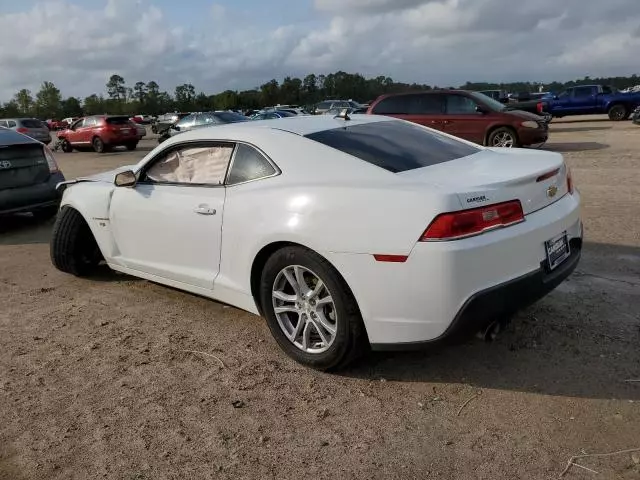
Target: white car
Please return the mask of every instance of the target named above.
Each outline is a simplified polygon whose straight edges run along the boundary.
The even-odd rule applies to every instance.
[[[264,316],[279,346],[297,361],[319,369],[335,369],[346,365],[365,349],[392,349],[414,347],[480,330],[550,292],[573,271],[579,259],[582,245],[579,192],[573,188],[568,168],[559,154],[534,150],[486,148],[407,122],[386,117],[362,115],[344,118],[317,116],[232,124],[191,130],[164,142],[134,166],[62,184],[64,193],[51,244],[52,261],[60,271],[86,276],[102,259],[114,270],[199,294]]]
[[[139,139],[141,139],[147,135],[146,129],[144,125],[139,124],[135,123],[134,125],[135,125]]]

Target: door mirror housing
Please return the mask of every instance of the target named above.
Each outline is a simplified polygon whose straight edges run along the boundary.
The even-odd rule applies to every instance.
[[[181,129],[181,127],[177,125],[173,125],[172,124],[171,129],[178,131],[182,130]]]
[[[558,95],[554,95],[553,98],[554,100],[558,100],[559,99]]]
[[[114,184],[118,187],[135,187],[137,180],[136,176],[134,172],[129,170],[130,171],[119,172],[115,177]]]
[[[485,114],[487,113],[487,109],[479,105],[478,104],[475,108],[476,113]]]

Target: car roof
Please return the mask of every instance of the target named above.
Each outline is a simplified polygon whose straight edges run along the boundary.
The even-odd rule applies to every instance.
[[[2,146],[24,144],[34,144],[41,143],[29,137],[21,134],[9,129],[0,126],[0,145]]]

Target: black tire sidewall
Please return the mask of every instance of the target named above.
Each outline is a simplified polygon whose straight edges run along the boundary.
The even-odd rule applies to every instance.
[[[288,247],[274,253],[266,263],[262,273],[260,285],[260,296],[263,312],[271,332],[279,346],[291,357],[298,362],[314,368],[325,370],[333,368],[339,365],[345,357],[349,355],[349,350],[353,344],[351,322],[359,321],[359,313],[354,316],[353,307],[355,302],[351,294],[336,270],[324,259],[313,251],[298,247]],[[315,273],[325,284],[333,299],[338,319],[336,336],[331,346],[327,351],[320,354],[311,354],[304,352],[290,342],[280,327],[273,308],[272,297],[272,290],[275,279],[282,269],[293,265],[299,265],[307,268]]]
[[[104,143],[99,137],[95,137],[92,142],[92,146],[95,152],[98,153],[104,153],[105,149],[106,148]]]
[[[627,110],[625,106],[623,105],[618,105],[620,104],[612,106],[609,110],[608,115],[611,120],[615,121],[619,121],[624,120]],[[619,111],[621,113],[614,118],[614,113]]]

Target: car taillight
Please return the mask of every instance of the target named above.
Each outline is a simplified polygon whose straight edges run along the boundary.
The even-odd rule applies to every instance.
[[[571,171],[569,167],[567,165],[567,184],[568,192],[571,194],[575,193],[574,192],[574,186]]]
[[[544,111],[544,103],[542,102],[538,102],[536,105],[536,111],[540,114],[542,114]]]
[[[29,132],[28,128],[20,127],[15,130],[19,133],[25,134]]]
[[[44,146],[44,153],[49,167],[50,173],[55,173],[59,172],[59,168],[51,150],[46,146]]]
[[[421,237],[419,241],[432,241],[453,240],[480,234],[486,231],[507,226],[524,221],[524,215],[522,206],[519,200],[510,201],[479,208],[441,214],[434,219]]]

